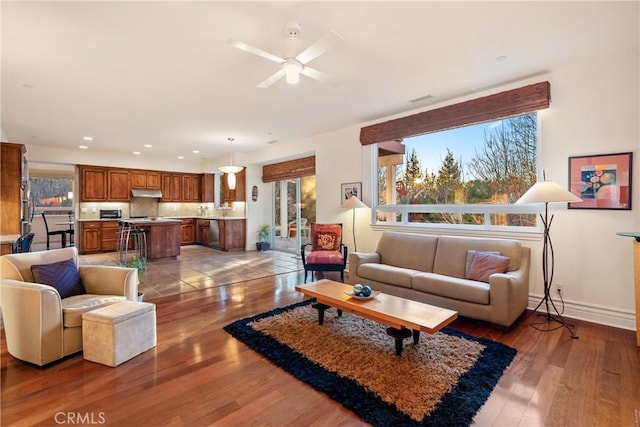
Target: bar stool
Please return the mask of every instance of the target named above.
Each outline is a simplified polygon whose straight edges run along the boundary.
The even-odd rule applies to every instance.
[[[129,221],[119,221],[119,228],[117,246],[118,257],[121,264],[125,265],[128,263],[130,242],[133,246],[131,252],[134,258],[142,258],[146,260],[147,256],[147,248],[146,235],[145,231]]]

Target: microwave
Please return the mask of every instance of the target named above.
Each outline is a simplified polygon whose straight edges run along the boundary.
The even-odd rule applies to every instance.
[[[102,209],[99,211],[100,219],[119,219],[122,217],[122,213],[121,209],[108,209],[104,210]]]

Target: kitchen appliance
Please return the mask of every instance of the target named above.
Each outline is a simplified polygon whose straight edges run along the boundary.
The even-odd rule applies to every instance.
[[[122,217],[122,213],[121,209],[101,209],[99,212],[100,219],[119,219]]]
[[[208,242],[209,246],[216,248],[220,248],[220,233],[218,220],[210,220],[210,229],[209,233],[210,241]]]

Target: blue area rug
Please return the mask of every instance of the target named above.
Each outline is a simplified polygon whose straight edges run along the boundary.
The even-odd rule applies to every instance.
[[[370,424],[377,426],[470,426],[476,413],[486,401],[503,373],[516,355],[516,350],[500,343],[472,336],[447,328],[433,335],[423,333],[415,346],[410,339],[406,340],[402,356],[396,356],[393,339],[384,332],[385,327],[374,322],[346,313],[339,317],[334,309],[327,310],[324,325],[318,325],[316,312],[310,305],[314,300],[309,300],[233,322],[224,328],[227,332],[299,379],[329,396]]]

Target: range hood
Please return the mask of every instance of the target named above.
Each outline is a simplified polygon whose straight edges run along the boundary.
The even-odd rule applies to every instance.
[[[155,198],[162,198],[162,194],[160,190],[138,189],[132,189],[131,192],[133,197]]]

